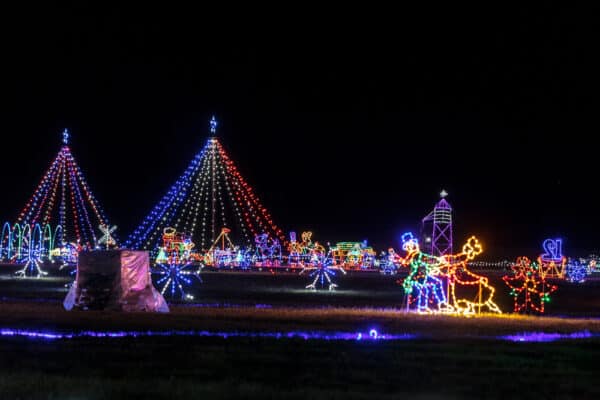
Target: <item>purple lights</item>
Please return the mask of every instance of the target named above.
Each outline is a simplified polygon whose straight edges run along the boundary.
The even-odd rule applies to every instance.
[[[265,332],[232,331],[228,332],[184,330],[160,331],[103,331],[57,332],[2,328],[0,332],[0,338],[9,337],[18,337],[43,340],[62,340],[84,338],[135,338],[158,337],[191,337],[220,338],[224,339],[233,338],[291,339],[331,341],[393,341],[423,339],[428,339],[426,337],[414,334],[381,334],[376,329],[372,329],[367,332],[311,331]],[[492,337],[481,337],[480,340],[498,340],[514,342],[552,342],[560,340],[580,340],[600,337],[600,333],[592,333],[588,331],[564,333],[527,332],[511,335]],[[469,336],[470,339],[478,339]]]
[[[580,331],[582,332],[564,333],[555,333],[533,332],[527,332],[519,334],[514,335],[500,336],[499,339],[516,342],[551,342],[559,340],[565,340],[586,339],[600,336],[600,334],[593,334],[587,331]]]
[[[34,339],[43,339],[52,340],[84,338],[126,338],[161,337],[186,336],[199,337],[238,338],[294,339],[315,340],[339,340],[343,341],[356,340],[407,340],[414,339],[418,336],[409,334],[382,335],[373,329],[367,333],[357,332],[353,333],[349,332],[302,331],[280,332],[244,332],[240,331],[224,332],[198,331],[122,331],[106,332],[92,331],[70,332],[48,332],[28,330],[12,329],[0,329],[0,337],[24,337]]]

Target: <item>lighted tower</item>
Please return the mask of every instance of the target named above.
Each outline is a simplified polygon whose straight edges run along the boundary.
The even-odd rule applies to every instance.
[[[422,223],[425,249],[433,255],[438,256],[445,255],[453,253],[452,236],[452,209],[450,205],[445,199],[448,194],[444,189],[440,194],[441,199],[435,206],[433,211],[423,218]]]

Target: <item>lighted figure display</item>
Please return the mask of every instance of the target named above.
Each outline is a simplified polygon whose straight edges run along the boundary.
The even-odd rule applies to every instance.
[[[263,266],[277,266],[281,265],[282,259],[282,255],[280,241],[276,238],[271,238],[266,234],[260,234],[255,237],[256,253],[256,262]]]
[[[300,242],[297,241],[297,237],[295,232],[290,232],[290,240],[288,246],[288,264],[292,266],[299,265],[303,263],[306,252],[305,235],[307,235],[309,241],[312,234],[312,232],[306,232],[302,233],[302,241]]]
[[[381,273],[386,274],[393,275],[391,274],[396,274],[398,268],[399,262],[399,257],[393,248],[389,248],[386,254],[384,251],[381,256],[381,260],[379,265]]]
[[[108,226],[108,221],[96,199],[93,195],[83,175],[72,154],[68,145],[69,134],[66,130],[63,134],[63,145],[58,154],[44,175],[40,183],[18,217],[18,223],[23,226],[28,225],[34,226],[38,223],[42,226],[50,225],[62,227],[55,238],[57,247],[69,242],[79,243],[85,248],[94,248],[97,244],[95,229],[98,225]]]
[[[190,262],[200,262],[201,258],[194,250],[195,245],[189,236],[178,232],[173,227],[168,227],[163,230],[162,242],[162,246],[158,248],[158,252],[155,261],[156,263],[171,264],[184,264]]]
[[[403,281],[403,285],[405,293],[407,297],[406,302],[407,308],[416,302],[416,310],[420,313],[431,313],[438,312],[451,313],[455,311],[453,307],[448,303],[441,279],[437,277],[441,273],[440,269],[443,259],[421,252],[418,241],[410,232],[402,235],[402,244],[403,250],[407,253],[405,257],[397,257],[400,264],[409,268],[408,276]]]
[[[566,265],[566,269],[565,276],[568,281],[576,283],[584,283],[589,272],[589,268],[585,261],[586,260],[569,260]]]
[[[600,260],[599,262],[600,257],[594,254],[590,255],[584,259],[584,263],[588,266],[588,274],[591,274],[596,272],[600,272]]]
[[[339,242],[331,248],[331,251],[334,263],[342,265],[346,269],[357,270],[373,268],[376,255],[376,252],[365,242]]]
[[[312,242],[312,231],[306,231],[301,234],[301,241],[299,242],[295,240],[295,234],[291,236],[291,240],[288,246],[289,255],[288,260],[289,265],[294,266],[301,266],[310,265],[317,266],[326,255],[326,250],[324,246],[320,245],[319,242]]]
[[[315,252],[310,263],[306,264],[300,273],[308,272],[308,274],[313,280],[310,284],[306,286],[307,289],[316,290],[318,285],[322,288],[327,287],[329,291],[334,290],[338,285],[332,281],[332,277],[336,275],[338,271],[339,271],[346,275],[346,271],[340,266],[333,263],[333,259],[329,256],[317,256]]]
[[[562,253],[562,239],[546,239],[543,244],[544,253],[537,259],[541,275],[545,278],[554,278],[563,279],[565,276],[567,259]]]
[[[482,247],[476,237],[472,236],[463,247],[461,253],[451,255],[447,255],[440,257],[443,261],[440,270],[441,275],[447,279],[448,285],[448,296],[456,312],[463,315],[472,315],[483,311],[497,313],[502,313],[493,300],[495,288],[489,284],[488,278],[476,274],[468,269],[467,263],[472,260],[483,251]]]
[[[251,246],[256,235],[266,233],[271,237],[284,241],[283,233],[274,223],[270,215],[227,154],[216,136],[216,121],[211,119],[211,136],[204,147],[194,158],[184,173],[127,240],[127,247],[155,251],[160,244],[163,228],[172,227],[177,231],[186,233],[196,243],[200,251],[205,251],[218,236],[220,227],[228,227],[235,239],[242,245]]]
[[[192,297],[186,294],[185,287],[190,286],[196,281],[201,282],[200,273],[203,266],[200,262],[201,257],[193,250],[195,246],[190,237],[178,232],[173,227],[168,227],[163,230],[162,245],[159,249],[155,261],[155,265],[151,270],[152,274],[156,276],[156,284],[161,290],[161,295],[166,293],[172,298],[178,296],[182,299],[191,299]],[[195,267],[191,262],[197,262]]]
[[[200,274],[202,266],[194,266],[189,263],[180,264],[178,263],[168,263],[166,264],[158,264],[153,268],[152,273],[158,276],[156,280],[156,284],[160,289],[163,296],[166,292],[172,299],[178,296],[182,299],[189,300],[193,300],[193,296],[189,295],[186,291],[185,287],[192,286],[195,280],[201,283],[202,281]]]
[[[239,254],[239,248],[235,246],[229,237],[230,229],[226,228],[222,228],[220,233],[214,241],[206,253],[204,259],[206,265],[217,267],[232,267]]]
[[[76,275],[77,269],[77,265],[79,253],[83,251],[83,247],[79,244],[75,243],[65,243],[60,247],[56,248],[51,251],[51,257],[50,259],[52,262],[59,261],[61,264],[59,268],[60,271],[64,270],[68,270],[72,276]]]
[[[511,294],[514,298],[514,312],[518,312],[523,311],[527,312],[533,310],[544,314],[545,304],[550,301],[550,294],[556,290],[557,286],[547,283],[545,279],[545,275],[541,273],[539,266],[532,262],[526,257],[518,257],[516,263],[512,266],[513,276],[504,276],[503,279],[507,285],[511,288]]]
[[[233,266],[238,267],[245,270],[249,269],[255,262],[255,257],[254,253],[252,249],[248,247],[249,248],[240,249],[238,248],[235,254],[235,257],[233,262]]]

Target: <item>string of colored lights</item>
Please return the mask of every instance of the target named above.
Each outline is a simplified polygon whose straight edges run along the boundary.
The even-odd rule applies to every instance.
[[[586,281],[587,275],[591,272],[587,264],[578,260],[569,260],[566,266],[565,277],[569,282],[578,283],[582,283]]]
[[[421,252],[418,241],[410,231],[402,235],[402,248],[408,254],[404,257],[398,256],[398,260],[401,265],[409,268],[408,276],[402,281],[406,297],[406,304],[407,308],[416,303],[416,310],[420,313],[452,313],[456,310],[448,302],[443,286],[443,281],[436,276],[440,274],[440,269],[443,259]]]
[[[3,226],[0,238],[0,260],[4,260],[13,263],[23,264],[23,268],[15,272],[17,276],[25,277],[26,276],[39,277],[48,274],[40,268],[43,261],[52,261],[56,255],[55,242],[56,235],[61,231],[59,226],[53,231],[50,225],[43,225],[37,224],[33,226],[16,224],[12,225],[7,222]]]
[[[24,225],[49,224],[61,226],[60,235],[57,239],[57,244],[62,245],[71,241],[79,243],[86,248],[92,248],[96,246],[96,238],[95,227],[99,225],[107,225],[108,221],[97,200],[92,193],[68,145],[69,133],[65,130],[63,134],[63,145],[25,206],[19,215],[17,223]],[[57,215],[55,215],[55,204],[60,204]],[[71,210],[72,218],[67,218],[67,211]]]
[[[537,258],[537,263],[540,272],[544,278],[556,278],[561,279],[565,278],[567,258],[562,254],[562,239],[558,238],[554,239],[549,239],[544,240],[542,244],[544,252]]]
[[[327,287],[329,291],[333,291],[338,286],[332,279],[337,273],[339,271],[346,275],[346,271],[340,266],[333,263],[332,257],[328,256],[320,256],[315,253],[312,261],[304,266],[300,273],[308,272],[309,277],[314,278],[310,284],[306,286],[306,289],[317,290],[317,285],[323,288]]]
[[[493,300],[495,288],[489,284],[488,278],[476,274],[468,270],[467,263],[483,252],[483,248],[475,236],[472,236],[463,247],[461,253],[442,256],[443,264],[440,268],[441,273],[448,281],[449,292],[448,295],[456,312],[463,315],[472,315],[481,313],[483,307],[486,312],[502,313],[500,309]]]
[[[186,292],[185,287],[191,286],[196,279],[199,283],[203,282],[200,276],[201,266],[197,267],[193,267],[190,263],[182,263],[173,262],[169,263],[159,263],[154,266],[151,273],[158,276],[156,282],[157,286],[161,287],[161,294],[165,295],[166,292],[172,299],[178,296],[183,300],[192,300],[195,298]]]
[[[164,228],[171,227],[191,237],[194,242],[200,244],[198,251],[204,252],[214,241],[221,228],[238,229],[231,234],[247,246],[253,245],[255,235],[267,234],[270,238],[284,240],[283,233],[273,222],[269,213],[262,205],[252,189],[246,182],[215,136],[216,127],[214,118],[211,122],[212,135],[202,149],[194,158],[184,173],[126,241],[126,247],[156,251],[160,244]]]
[[[532,310],[540,313],[544,313],[546,303],[550,302],[550,294],[557,290],[557,286],[547,283],[545,279],[545,275],[541,272],[540,266],[532,262],[526,257],[518,257],[515,263],[512,267],[513,272],[512,276],[507,275],[502,278],[507,285],[512,289],[510,293],[514,298],[514,312],[517,313],[523,311],[528,312]]]

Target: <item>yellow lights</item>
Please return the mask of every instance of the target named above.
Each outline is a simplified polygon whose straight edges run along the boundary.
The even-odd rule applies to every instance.
[[[457,314],[468,316],[478,314],[482,312],[503,313],[493,299],[495,292],[495,288],[489,284],[488,278],[474,273],[468,269],[467,263],[483,252],[483,248],[475,236],[472,236],[463,247],[460,253],[453,255],[448,255],[440,257],[442,260],[439,270],[440,275],[447,279],[449,299]]]

